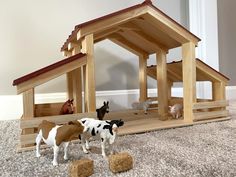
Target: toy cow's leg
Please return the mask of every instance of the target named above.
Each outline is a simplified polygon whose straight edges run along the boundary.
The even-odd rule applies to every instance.
[[[114,143],[112,144],[108,144],[109,152],[110,154],[114,154]]]
[[[40,153],[40,146],[42,138],[42,130],[40,130],[39,133],[36,138],[36,157],[40,157],[41,156]]]
[[[54,153],[53,164],[54,166],[58,165],[57,159],[59,151],[59,145],[58,147],[55,143],[54,148]]]
[[[69,142],[65,142],[64,145],[64,160],[68,160],[68,148]]]
[[[102,138],[101,139],[101,144],[102,156],[105,157],[106,157],[105,151],[106,143],[106,139]]]
[[[90,149],[89,142],[86,138],[85,143],[86,141],[86,149],[89,150]]]
[[[81,137],[81,143],[83,151],[83,152],[87,154],[88,152],[85,146],[85,138],[82,134]]]

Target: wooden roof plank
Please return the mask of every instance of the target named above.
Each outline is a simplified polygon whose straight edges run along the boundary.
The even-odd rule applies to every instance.
[[[70,61],[71,62],[62,62],[70,59],[66,59],[56,63],[54,65],[50,65],[37,71],[22,77],[14,81],[13,85],[16,85],[17,87],[17,93],[19,94],[30,89],[49,81],[58,77],[64,74],[80,67],[86,64],[87,60],[87,59],[86,55],[82,54],[80,54],[75,56],[80,56],[80,57]],[[58,63],[60,63],[61,62],[60,66]],[[70,57],[68,58],[72,58],[72,59],[74,58]]]
[[[148,13],[157,19],[156,21],[160,21],[161,22],[160,27],[164,27],[166,32],[170,35],[175,39],[179,41],[183,41],[180,43],[184,43],[185,40],[191,40],[196,46],[201,39],[196,36],[192,33],[177,22],[168,16],[163,12],[159,9],[153,5],[150,5],[148,8]],[[174,30],[174,34],[173,32]]]
[[[228,78],[219,72],[217,71],[213,68],[208,65],[199,59],[198,60],[197,58],[196,63],[197,68],[206,73],[211,77],[220,82],[221,81],[227,83],[229,79],[230,78]]]
[[[127,22],[133,20],[138,17],[148,13],[155,18],[157,19],[155,20],[161,22],[162,26],[165,28],[166,32],[170,33],[171,37],[178,40],[178,41],[185,42],[190,40],[196,44],[197,46],[197,42],[201,40],[200,39],[187,30],[182,26],[178,23],[172,19],[153,5],[152,5],[151,1],[146,1],[141,4],[136,5],[107,15],[101,17],[75,26],[75,28],[64,44],[61,49],[61,51],[66,50],[68,46],[68,43],[74,40],[79,40],[83,37],[88,34],[95,33],[97,33]]]
[[[166,47],[166,46],[162,44],[151,36],[152,35],[149,35],[142,31],[143,30],[136,25],[131,23],[125,23],[127,24],[120,25],[124,32],[128,33],[128,35],[132,35],[136,37],[134,38],[138,38],[144,41],[150,45],[150,47],[155,49],[155,51],[163,50],[167,52],[168,51],[168,47]]]
[[[230,80],[228,78],[205,63],[198,59],[196,59],[196,65],[197,71],[196,69],[197,75],[197,81],[205,81],[218,82],[222,82],[226,83]],[[176,62],[172,62],[167,64],[168,78],[169,79],[174,80],[172,81],[177,82],[182,81],[182,61],[178,61]],[[156,74],[155,66],[152,66],[147,68],[147,74],[152,77]],[[154,78],[155,80],[155,77]]]
[[[109,18],[104,19],[100,21],[94,22],[95,23],[87,26],[83,26],[78,32],[77,36],[77,40],[78,40],[88,34],[94,33],[96,32],[100,32],[104,30],[106,30],[115,26],[117,26],[121,24],[125,23],[130,20],[137,17],[142,15],[146,13],[147,11],[147,7],[143,6],[139,7],[141,8],[133,9],[132,11],[128,11],[115,16],[113,16]]]

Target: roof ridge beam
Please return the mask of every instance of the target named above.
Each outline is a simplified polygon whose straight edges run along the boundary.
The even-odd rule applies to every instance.
[[[110,18],[106,19],[102,20],[104,21],[93,22],[95,23],[81,28],[80,29],[77,33],[77,40],[79,40],[86,35],[96,32],[98,32],[104,30],[105,30],[114,26],[116,26],[126,22],[134,18],[142,15],[146,13],[147,13],[148,6],[140,6],[139,8],[131,10],[121,14],[119,14]]]
[[[148,58],[149,54],[145,51],[134,44],[125,39],[124,37],[119,34],[115,33],[116,34],[113,34],[109,36],[108,35],[108,39],[120,46],[124,48],[134,54],[138,56],[145,56],[145,58]]]

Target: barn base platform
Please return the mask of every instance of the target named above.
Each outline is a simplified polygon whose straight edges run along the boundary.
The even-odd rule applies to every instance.
[[[123,135],[141,133],[158,130],[165,129],[182,127],[195,125],[197,124],[208,123],[218,121],[223,121],[231,119],[231,116],[226,117],[216,118],[207,120],[203,120],[195,122],[186,122],[183,118],[177,119],[171,119],[171,116],[165,118],[168,119],[164,121],[160,120],[160,116],[158,114],[157,110],[151,110],[146,114],[142,111],[128,110],[123,111],[111,112],[105,116],[104,120],[108,120],[121,119],[125,122],[124,126],[120,127],[118,133],[119,135]],[[95,113],[83,113],[81,114],[65,115],[55,116],[51,116],[29,119],[31,120],[21,120],[21,128],[29,128],[30,125],[36,127],[44,119],[57,123],[65,123],[71,120],[75,120],[84,117],[94,117]],[[17,148],[17,152],[27,151],[36,149],[33,143],[35,143],[36,133],[21,135],[21,142]],[[42,145],[41,148],[46,148],[46,145]],[[79,140],[74,140],[74,142],[79,142]],[[30,144],[30,147],[25,145]]]

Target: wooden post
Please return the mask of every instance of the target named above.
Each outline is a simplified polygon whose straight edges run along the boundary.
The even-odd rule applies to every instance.
[[[159,113],[161,117],[160,119],[163,120],[167,120],[168,108],[168,98],[167,73],[166,55],[166,52],[162,50],[161,50],[156,54],[157,70],[157,78],[158,96],[158,113]]]
[[[173,84],[173,82],[169,81],[168,82],[168,100],[171,100],[171,95],[172,97],[171,91]]]
[[[212,85],[212,96],[214,101],[220,100],[224,100],[226,99],[225,92],[225,83],[221,82],[213,82]]]
[[[221,82],[212,82],[212,96],[214,101],[221,100],[226,100],[225,89],[225,85],[226,87],[225,83]],[[213,110],[224,110],[227,108],[216,108]]]
[[[183,61],[182,65],[183,71],[183,95],[184,117],[184,121],[189,122],[193,122],[193,103],[196,103],[196,68],[195,49],[195,44],[191,42],[190,42],[182,45],[182,55]]]
[[[86,88],[86,66],[87,65],[83,66],[83,83],[84,97],[84,112],[88,112],[88,106],[87,108],[88,105],[86,97],[86,90],[85,92]]]
[[[140,96],[139,101],[142,102],[146,101],[147,99],[147,70],[146,72],[147,68],[147,56],[140,55],[139,58],[139,80],[140,92]]]
[[[85,94],[85,103],[88,110],[88,112],[95,112],[96,108],[95,82],[94,59],[94,45],[93,34],[86,35],[82,42],[82,51],[87,54],[87,64],[86,69]]]
[[[32,88],[28,90],[23,93],[23,118],[21,119],[29,119],[33,118],[35,114],[34,113],[35,109],[34,111],[34,88]],[[22,132],[23,135],[28,134],[33,134],[34,132],[34,128],[26,128],[28,129],[23,129]],[[32,146],[34,144],[28,144],[30,145],[26,145],[28,146]]]
[[[73,97],[73,77],[71,76],[73,76],[72,72],[68,72],[67,74],[66,72],[67,86],[67,95],[68,99],[72,99]],[[72,53],[67,51],[68,52],[63,52],[67,55],[65,56],[68,57],[72,56]]]
[[[81,68],[79,68],[72,71],[73,94],[73,95],[75,107],[75,113],[82,113],[82,81],[81,76],[82,78],[81,72]],[[76,47],[75,45],[72,51],[72,55],[78,54],[80,52],[80,48],[77,44]]]

